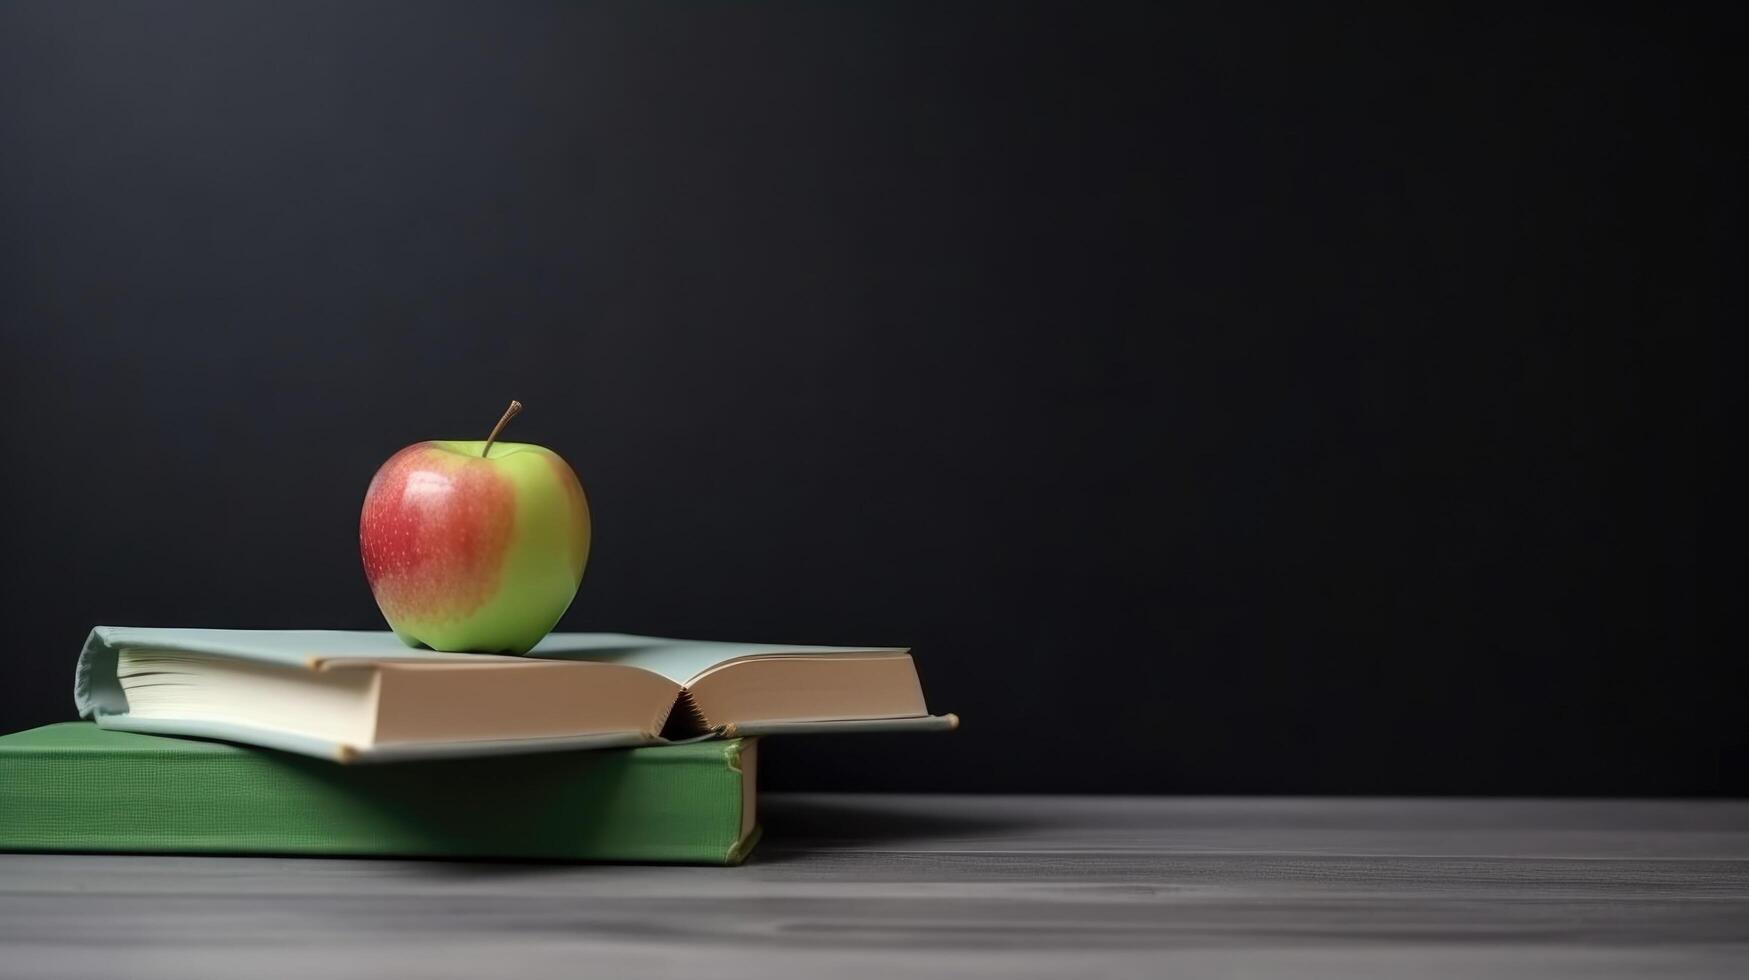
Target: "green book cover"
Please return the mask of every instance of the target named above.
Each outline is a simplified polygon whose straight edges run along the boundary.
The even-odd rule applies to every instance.
[[[407,762],[386,766],[344,767],[297,755],[214,742],[110,731],[79,721],[0,736],[0,850],[528,859],[737,865],[755,843],[755,740],[740,739],[624,749]]]

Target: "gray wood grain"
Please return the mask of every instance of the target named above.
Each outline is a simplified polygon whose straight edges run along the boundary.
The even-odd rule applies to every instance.
[[[290,859],[0,855],[0,977],[493,977],[535,974],[617,977],[1046,977],[1749,976],[1749,803],[1663,802],[831,796],[787,796],[766,801],[767,838],[753,862],[739,869],[526,865]]]

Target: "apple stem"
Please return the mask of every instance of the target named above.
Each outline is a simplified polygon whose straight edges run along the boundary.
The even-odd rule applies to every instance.
[[[519,401],[512,400],[504,413],[492,430],[482,449],[481,457],[487,457],[491,447],[510,420],[520,413],[523,407]]]

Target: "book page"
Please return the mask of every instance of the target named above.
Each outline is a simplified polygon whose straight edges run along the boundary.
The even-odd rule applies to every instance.
[[[580,660],[636,666],[651,671],[683,685],[718,664],[741,657],[772,655],[776,656],[862,654],[877,652],[904,652],[897,648],[815,646],[684,640],[609,633],[554,633],[543,639],[527,656],[544,659]]]
[[[334,661],[373,661],[470,662],[516,659],[500,655],[439,652],[408,647],[388,631],[268,630],[128,627],[97,627],[87,642],[87,648],[100,647],[113,651],[125,648],[201,655],[307,668]]]

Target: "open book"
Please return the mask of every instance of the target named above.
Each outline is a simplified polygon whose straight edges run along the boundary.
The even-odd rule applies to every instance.
[[[771,645],[663,639],[622,634],[554,633],[522,657],[410,650],[388,632],[225,630],[97,627],[88,638],[78,661],[75,694],[80,713],[104,728],[230,740],[347,762],[650,744],[708,736],[733,737],[808,731],[943,730],[957,727],[956,716],[929,714],[913,661],[903,649]]]

